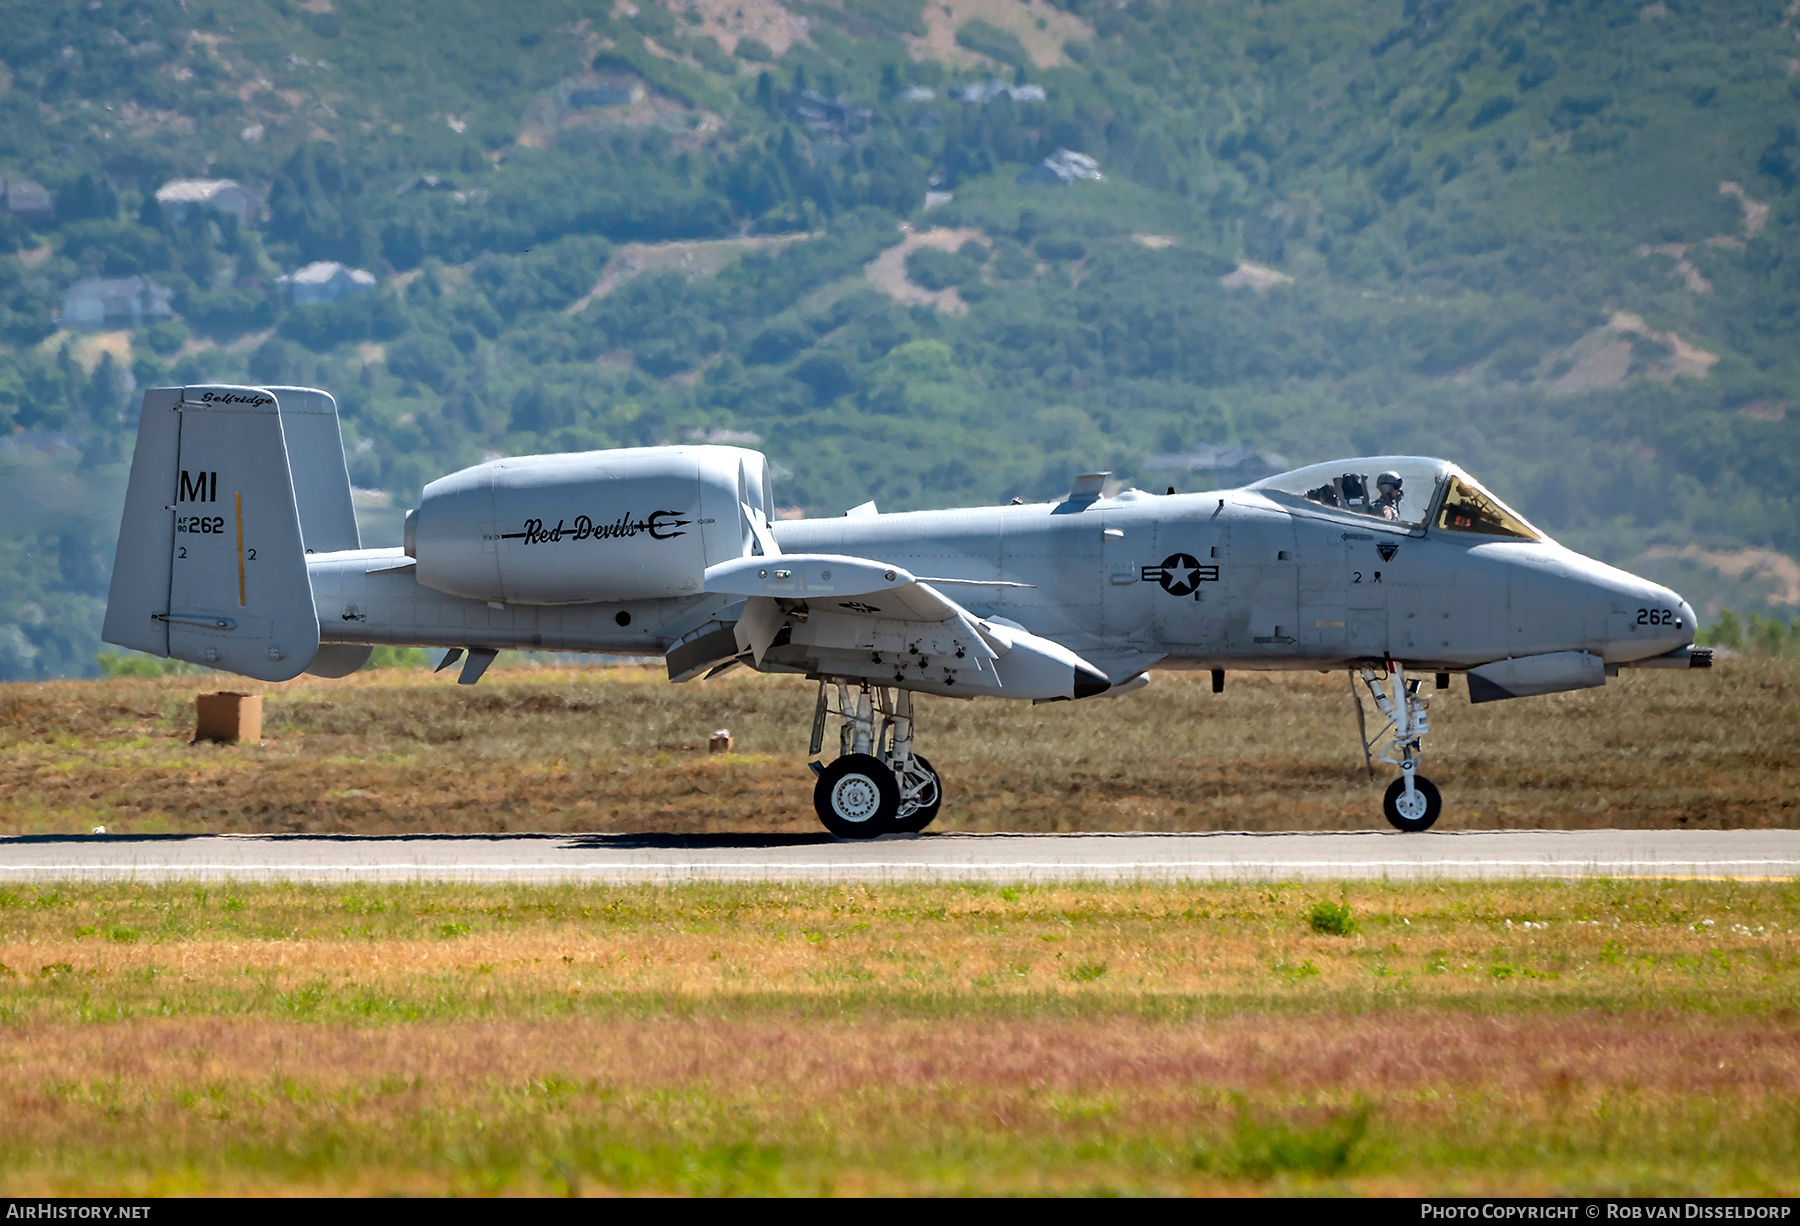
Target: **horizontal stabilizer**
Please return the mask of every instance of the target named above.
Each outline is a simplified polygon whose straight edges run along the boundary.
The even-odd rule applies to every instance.
[[[350,675],[364,666],[371,657],[373,648],[365,644],[336,643],[321,646],[306,671],[308,675],[326,678],[339,678]]]

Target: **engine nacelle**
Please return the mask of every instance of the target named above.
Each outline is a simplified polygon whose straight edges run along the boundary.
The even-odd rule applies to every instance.
[[[760,453],[733,447],[704,445],[638,448],[495,460],[452,474],[426,485],[419,508],[407,515],[405,553],[417,559],[416,578],[424,586],[462,597],[526,604],[607,603],[694,595],[703,591],[707,566],[749,555],[754,540],[744,503],[768,517],[772,509],[766,459]]]

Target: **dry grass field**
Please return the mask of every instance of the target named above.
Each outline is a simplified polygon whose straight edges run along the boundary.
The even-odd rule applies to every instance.
[[[983,887],[26,887],[0,891],[0,1186],[12,1196],[69,1193],[1340,1193],[1797,1194],[1800,1178],[1800,887],[1781,884],[1594,882],[1578,884]]]
[[[217,675],[0,686],[0,833],[304,831],[346,832],[631,831],[754,833],[815,830],[804,752],[814,688],[801,680],[739,675],[670,687],[656,668],[496,669],[472,689],[455,686],[453,675],[395,671],[249,688],[265,691],[265,742],[259,746],[190,745],[194,693],[247,683]],[[1121,699],[1034,705],[922,699],[920,747],[943,774],[949,795],[936,829],[1012,831],[1380,828],[1379,795],[1391,775],[1366,778],[1346,676],[1231,674],[1225,694],[1211,695],[1204,674],[1157,673],[1151,688]],[[1470,707],[1460,681],[1435,700],[1424,768],[1447,796],[1441,829],[1528,827],[1743,827],[1800,825],[1800,660],[1726,659],[1710,672],[1627,672],[1598,690]],[[721,726],[734,733],[737,753],[709,758],[705,737]]]
[[[57,1193],[1696,1193],[1800,1193],[1800,883],[1597,881],[1578,883],[970,887],[0,886],[0,1194]],[[269,688],[263,745],[189,745],[193,697],[216,677],[0,686],[0,832],[653,830],[749,834],[815,830],[802,754],[813,694],[805,684],[753,677],[671,688],[653,670],[495,671],[475,690],[401,671]],[[928,701],[923,745],[951,785],[945,828],[1015,830],[1373,827],[1379,792],[1363,775],[1343,676],[1234,677],[1220,697],[1201,678],[1169,673],[1125,700],[1025,707]],[[1625,675],[1599,691],[1471,708],[1459,688],[1436,702],[1429,769],[1451,798],[1443,826],[1796,826],[1800,664],[1728,659],[1710,673]],[[708,757],[706,734],[730,727],[737,752]]]

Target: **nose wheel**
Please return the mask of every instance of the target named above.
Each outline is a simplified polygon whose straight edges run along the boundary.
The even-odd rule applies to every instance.
[[[1372,738],[1368,735],[1361,691],[1356,688],[1356,674],[1351,677],[1367,764],[1372,778],[1374,759],[1400,767],[1403,775],[1391,783],[1384,796],[1383,812],[1389,823],[1402,832],[1419,832],[1429,829],[1441,815],[1442,801],[1438,789],[1416,770],[1423,739],[1429,732],[1428,713],[1429,695],[1422,691],[1419,680],[1406,681],[1403,666],[1389,660],[1387,678],[1378,678],[1373,668],[1363,667],[1360,678],[1387,724]],[[1374,744],[1390,733],[1390,739],[1379,755],[1374,752]]]
[[[1402,832],[1419,832],[1429,829],[1439,817],[1442,805],[1441,796],[1435,785],[1425,777],[1415,774],[1412,779],[1413,789],[1409,796],[1404,777],[1395,779],[1386,790],[1383,802],[1383,811],[1389,823]]]
[[[919,833],[934,820],[941,807],[943,792],[940,777],[928,760],[912,751],[914,725],[910,691],[860,685],[855,693],[842,682],[835,686],[838,701],[835,711],[828,702],[827,682],[821,681],[809,754],[817,755],[822,749],[828,717],[840,716],[840,755],[827,765],[813,764],[817,779],[814,792],[815,811],[827,831],[841,839],[866,839],[889,833]]]

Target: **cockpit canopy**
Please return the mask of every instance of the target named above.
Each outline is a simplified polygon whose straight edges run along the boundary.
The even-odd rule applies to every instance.
[[[1376,456],[1330,461],[1272,476],[1247,488],[1298,508],[1309,503],[1316,509],[1386,521],[1405,528],[1422,528],[1526,540],[1543,540],[1543,534],[1456,465],[1435,458],[1411,456]]]

